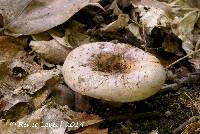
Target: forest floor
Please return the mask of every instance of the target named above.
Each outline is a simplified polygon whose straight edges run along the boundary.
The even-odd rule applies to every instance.
[[[0,17],[0,49],[0,128],[2,128],[1,134],[39,134],[37,133],[47,134],[51,132],[54,134],[71,133],[88,134],[144,134],[196,134],[200,133],[200,57],[199,53],[193,54],[189,52],[199,51],[200,47],[200,21],[199,17],[200,11],[193,7],[189,8],[191,16],[184,12],[182,5],[178,13],[177,5],[170,7],[158,1],[152,4],[148,0],[144,0],[143,3],[132,3],[128,0],[101,0],[99,5],[86,4],[86,7],[77,6],[78,12],[74,10],[69,10],[76,13],[71,14],[65,22],[47,31],[36,34],[32,34],[31,28],[26,31],[31,33],[24,34],[23,27],[18,30],[17,21],[14,27],[9,26],[15,23],[3,26],[1,15]],[[69,51],[85,43],[93,42],[104,41],[118,43],[126,43],[144,50],[152,54],[158,58],[165,69],[167,74],[167,78],[164,85],[158,93],[148,99],[140,101],[121,104],[107,102],[92,98],[88,98],[72,91],[64,82],[62,74],[60,70]],[[85,121],[86,123],[83,128],[61,128],[57,129],[46,128],[34,129],[33,127],[29,129],[23,129],[16,126],[7,125],[13,121],[18,123],[26,120],[29,124],[38,121],[40,125],[44,122],[53,121],[59,122],[64,120],[68,122]],[[9,33],[6,30],[14,31],[23,36],[13,37],[16,33]],[[170,64],[185,56],[187,56],[175,64]],[[181,20],[174,24],[175,18]],[[81,97],[83,97],[83,102],[78,101]],[[36,8],[29,8],[30,12]],[[173,14],[171,8],[176,9]],[[165,0],[165,2],[171,2],[171,0]],[[30,21],[35,20],[34,16]],[[81,3],[77,0],[77,5]],[[183,5],[192,6],[185,3]],[[38,4],[29,5],[30,7]],[[167,23],[170,19],[170,25]],[[191,49],[190,45],[194,46]],[[179,16],[174,18],[172,16]],[[79,106],[83,104],[82,108]]]

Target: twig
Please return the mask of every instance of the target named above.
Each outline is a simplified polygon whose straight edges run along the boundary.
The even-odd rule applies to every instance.
[[[166,69],[168,69],[177,63],[185,59],[185,58],[189,58],[188,57],[197,53],[200,52],[200,49],[199,49],[195,51],[194,51],[191,53],[177,60],[166,67]]]
[[[200,78],[200,72],[194,72],[196,73],[191,73],[187,74],[187,77],[184,77],[180,79],[175,80],[175,83],[166,85],[164,85],[158,93],[158,95],[160,94],[164,94],[170,92],[176,92],[179,88],[185,84],[190,83],[194,83],[199,82]],[[200,114],[200,111],[199,112]]]
[[[158,93],[158,94],[162,94],[174,91],[178,91],[177,90],[179,86],[180,85],[176,83],[172,83],[174,84],[164,85]]]
[[[198,121],[200,118],[199,116],[194,116],[192,117],[188,120],[186,121],[177,128],[171,132],[173,133],[171,134],[177,134],[181,132],[187,125],[192,123]]]

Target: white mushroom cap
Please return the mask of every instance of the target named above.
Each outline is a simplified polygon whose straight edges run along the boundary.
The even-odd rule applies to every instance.
[[[147,98],[153,95],[160,90],[165,81],[166,77],[165,71],[157,58],[150,54],[140,49],[126,44],[120,43],[116,44],[109,42],[96,42],[94,43],[85,44],[77,48],[70,52],[66,59],[62,69],[63,76],[65,81],[71,89],[84,95],[104,100],[118,102],[130,102],[142,100]]]

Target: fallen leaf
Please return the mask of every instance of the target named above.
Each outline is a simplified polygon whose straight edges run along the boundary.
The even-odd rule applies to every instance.
[[[184,55],[182,49],[182,45],[181,47],[182,43],[181,40],[178,38],[173,34],[167,34],[164,39],[163,43],[162,44],[163,49],[164,47],[164,51],[175,54],[178,56],[182,56]]]
[[[53,40],[47,41],[31,41],[30,44],[31,48],[32,46],[33,51],[35,51],[37,53],[43,58],[47,61],[51,63],[58,64],[63,64],[68,54],[71,50],[71,49],[66,46],[61,45],[59,42],[54,39]]]
[[[172,8],[167,3],[155,0],[131,0],[131,1],[134,7],[135,6],[146,6],[144,7],[155,9],[164,11],[163,12],[163,14],[164,14],[171,19],[174,18],[174,13],[173,15]]]
[[[57,78],[60,73],[61,73],[60,70],[56,69],[51,69],[53,70],[43,70],[39,71],[36,73],[31,74],[27,76],[27,78],[22,82],[22,86],[21,84],[17,85],[20,86],[13,92],[16,94],[20,93],[21,92],[25,91],[25,93],[32,94],[32,95],[36,92],[43,88],[45,86],[49,86],[47,85],[48,83],[51,84],[53,86],[52,84],[56,84],[54,82],[54,79],[56,76]],[[53,80],[53,81],[50,81],[53,83],[47,82],[51,80],[52,80]],[[51,88],[53,88],[52,86]]]
[[[145,6],[140,5],[138,6],[140,13],[141,18],[140,20],[142,24],[146,29],[147,32],[150,33],[151,33],[152,29],[154,29],[156,27],[165,27],[165,28],[170,26],[172,20],[166,15],[165,11],[159,8],[152,7],[147,10]]]
[[[85,6],[92,5],[97,6],[103,9],[97,2],[100,0],[48,0],[50,1],[42,0],[14,0],[16,1],[10,0],[1,0],[0,3],[0,14],[2,14],[4,19],[4,28],[15,34],[22,35],[26,35],[35,34],[46,31],[54,27],[63,23]]]
[[[15,88],[17,84],[21,81],[20,79],[16,79],[13,77],[12,76],[10,72],[10,68],[9,67],[16,58],[23,53],[23,46],[18,43],[17,42],[14,38],[5,36],[0,36],[0,89],[1,89],[0,91],[4,97],[5,96],[11,94],[11,93]]]
[[[71,109],[73,109],[75,106],[74,107],[75,103],[75,92],[65,85],[64,84],[60,84],[56,87],[55,88],[55,89],[53,93],[52,94],[52,99],[53,99],[56,101],[54,102],[62,106],[66,105]]]
[[[88,43],[92,41],[91,37],[88,35],[87,34],[86,30],[84,29],[85,27],[86,26],[78,22],[73,20],[74,21],[71,21],[69,25],[65,28],[65,34],[64,38],[66,42],[68,42],[67,44],[71,45],[68,47],[70,47],[74,48],[86,43]]]
[[[54,28],[48,31],[49,35],[59,43],[64,46],[67,47],[65,46],[70,46],[69,42],[65,39],[65,34],[64,34],[58,30],[57,30]]]
[[[121,14],[123,14],[122,10],[118,7],[118,3],[117,5],[118,0],[114,0],[109,8],[110,9],[114,10],[113,11],[113,14],[119,16]]]
[[[20,60],[16,60],[9,65],[10,73],[12,76],[19,78],[25,77],[28,73],[28,71],[25,65],[26,64],[23,64]]]
[[[52,36],[51,38],[51,34],[50,36],[48,32],[42,32],[37,34],[31,35],[34,41],[47,41],[51,40]]]
[[[14,96],[12,95],[4,97],[1,101],[1,103],[6,102],[3,104],[5,104],[4,108],[0,112],[4,114],[4,117],[2,117],[6,120],[17,120],[22,117],[31,113],[33,108],[31,104],[29,103],[30,101],[30,97],[28,95],[24,95],[20,94],[22,95]]]
[[[63,134],[66,132],[64,131],[76,130],[85,126],[86,121],[90,121],[91,119],[95,120],[96,119],[97,120],[90,124],[91,125],[95,124],[98,121],[103,120],[99,117],[94,115],[89,115],[84,113],[80,113],[74,112],[71,110],[66,106],[63,107],[58,105],[54,105],[49,104],[51,105],[45,105],[32,113],[28,115],[27,115],[15,122],[6,121],[1,120],[0,125],[1,130],[1,134],[11,134],[15,133],[20,134],[39,134],[37,133],[46,134],[50,134],[48,133],[55,134]],[[79,118],[79,117],[83,117],[84,118]],[[43,126],[47,125],[46,126],[46,127]]]
[[[100,29],[103,31],[109,32],[113,32],[120,28],[126,27],[128,24],[128,22],[130,19],[128,14],[120,14],[118,17],[118,19],[114,21],[102,28]]]
[[[43,106],[43,107],[35,111],[31,114],[24,117],[15,122],[11,122],[7,121],[5,124],[2,120],[1,125],[1,133],[4,134],[11,134],[15,133],[20,134],[39,134],[37,133],[46,134],[50,134],[48,133],[55,134],[64,134],[66,128],[64,126],[67,122],[63,120],[62,119],[62,112],[54,108],[48,108],[45,106]],[[63,126],[61,127],[56,127],[50,126],[50,123],[60,124],[61,121],[63,121]],[[46,128],[45,126],[46,124]]]
[[[141,34],[140,33],[140,29],[139,25],[135,23],[132,23],[130,24],[126,27],[137,39],[142,40]]]
[[[194,26],[197,21],[198,21],[200,12],[197,10],[195,10],[190,12],[186,14],[185,14],[183,18],[178,18],[174,20],[173,25],[176,25],[172,27],[173,34],[174,32],[182,41],[182,47],[185,51],[188,54],[192,52],[194,47],[193,42],[192,43],[191,39],[193,35],[192,34],[193,29],[194,31]]]

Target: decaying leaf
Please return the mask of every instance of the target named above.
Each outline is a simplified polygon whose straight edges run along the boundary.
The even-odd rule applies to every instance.
[[[54,28],[48,31],[49,35],[59,43],[64,46],[67,47],[65,46],[70,46],[69,42],[65,39],[65,34],[63,34],[63,33],[59,31]]]
[[[168,34],[164,39],[163,44],[162,42],[162,46],[166,52],[172,53],[177,55],[178,56],[183,56],[184,54],[183,55],[181,44],[182,44],[181,40],[177,38],[174,34]]]
[[[60,31],[55,29],[55,28],[48,31],[48,32],[52,37],[53,38],[59,43],[65,47],[69,48],[73,48],[78,47],[78,46],[83,44],[86,43],[90,42],[90,36],[88,36],[85,29],[84,30],[85,26],[85,25],[82,24],[74,20],[73,20],[70,22],[69,23],[65,29],[64,27],[65,33],[60,32]]]
[[[51,38],[51,34],[50,36],[48,32],[42,32],[37,34],[31,35],[34,41],[47,41],[51,40],[52,36]]]
[[[42,102],[43,104],[51,92],[50,90],[44,90],[44,91],[37,93],[36,94],[35,96],[34,94],[33,103],[33,104],[36,109],[40,107],[42,104]]]
[[[70,108],[73,109],[75,106],[74,107],[75,103],[75,95],[74,91],[70,89],[70,88],[63,84],[59,84],[55,89],[53,93],[52,94],[52,98],[55,102],[56,103],[62,106],[66,105]]]
[[[47,86],[47,82],[56,77],[61,73],[60,70],[56,69],[51,69],[53,70],[46,70],[38,71],[37,73],[31,74],[29,75],[23,83],[24,84],[20,85],[19,86],[15,91],[16,94],[20,92],[22,89],[22,91],[24,90],[27,92],[25,93],[33,94],[44,87],[45,86]],[[54,83],[53,81],[52,83]]]
[[[25,65],[26,64],[23,64],[20,60],[16,60],[9,65],[10,73],[12,76],[20,78],[25,77],[28,73],[28,71]]]
[[[174,16],[172,10],[172,8],[167,3],[158,1],[156,0],[131,0],[131,1],[134,7],[135,6],[144,6],[148,8],[159,9],[157,10],[162,10],[163,13],[161,14],[163,14],[169,18],[172,19]]]
[[[10,75],[10,69],[9,67],[12,62],[20,55],[23,53],[23,47],[19,44],[18,44],[14,38],[4,36],[0,36],[0,90],[1,88],[0,92],[4,95],[3,96],[11,93],[16,86],[18,82],[19,84],[20,79],[16,79]]]
[[[85,30],[84,27],[86,27],[82,24],[78,22],[73,20],[69,24],[64,30],[65,30],[65,33],[63,33],[54,28],[46,32],[41,34],[37,34],[32,36],[36,41],[32,41],[31,40],[30,45],[34,51],[40,55],[45,60],[50,63],[57,64],[62,64],[64,61],[69,52],[73,49],[72,48],[78,47],[78,46],[91,41],[90,36],[87,35]],[[49,40],[48,39],[50,35],[53,39]]]
[[[43,106],[43,107],[37,110],[30,115],[28,115],[22,118],[16,122],[9,122],[9,121],[5,123],[3,121],[1,124],[2,131],[0,132],[3,134],[11,134],[15,133],[20,134],[31,134],[29,133],[36,134],[40,133],[43,134],[50,134],[48,133],[55,134],[64,134],[65,130],[64,124],[66,124],[63,119],[63,126],[61,127],[54,127],[50,124],[53,123],[57,124],[61,122],[63,114],[58,110],[53,108],[51,109],[45,107],[47,106]],[[46,128],[45,126],[46,124]],[[42,126],[44,127],[41,127]]]
[[[72,49],[66,47],[62,45],[57,41],[54,38],[53,40],[47,41],[31,41],[30,44],[31,48],[32,46],[33,51],[35,51],[37,53],[43,58],[47,61],[51,63],[58,64],[62,64],[64,61],[66,57],[71,50]]]
[[[37,133],[46,134],[50,134],[48,133],[55,134],[64,134],[66,130],[67,131],[72,130],[76,130],[80,128],[85,126],[86,121],[92,120],[93,119],[97,119],[97,116],[88,115],[83,113],[77,113],[70,110],[67,106],[63,107],[57,106],[54,108],[51,106],[46,105],[42,107],[35,111],[31,114],[24,117],[15,122],[8,122],[10,121],[4,122],[2,119],[0,124],[1,130],[1,134],[11,134],[15,133],[20,134],[30,134],[28,133],[35,134],[39,134]],[[81,117],[85,117],[84,119],[79,118],[79,120],[75,120],[78,116]],[[102,120],[99,118],[98,116],[98,120]],[[95,123],[97,122],[92,122]]]
[[[156,27],[169,27],[171,22],[171,20],[162,9],[151,7],[151,8],[146,10],[145,6],[139,5],[138,7],[141,13],[140,14],[141,18],[141,22],[146,28],[149,34],[150,32],[151,34],[152,29]]]
[[[118,17],[118,19],[111,23],[100,29],[103,31],[109,32],[113,32],[120,28],[126,27],[128,24],[128,22],[130,19],[128,14],[120,14]]]
[[[118,0],[114,0],[109,8],[110,9],[112,9],[114,14],[118,16],[121,14],[123,14],[122,10],[118,7],[118,3],[117,5]]]
[[[64,40],[71,46],[68,46],[74,48],[86,43],[88,43],[92,41],[91,37],[87,35],[87,33],[85,29],[84,29],[85,27],[86,26],[78,22],[73,20],[74,21],[71,21],[67,27],[65,29],[65,33]]]
[[[195,10],[193,11],[192,11],[186,14],[185,15],[183,18],[178,18],[180,19],[176,18],[179,20],[174,20],[174,25],[177,25],[175,26],[174,26],[172,30],[173,30],[173,31],[182,41],[182,47],[188,54],[192,52],[194,47],[194,46],[191,40],[192,38],[192,32],[194,28],[195,23],[198,21],[199,17],[199,10]]]
[[[4,119],[7,120],[13,120],[11,121],[17,120],[22,117],[31,113],[33,108],[31,104],[29,103],[30,97],[27,95],[22,95],[22,94],[17,96],[13,95],[9,95],[5,97],[2,99],[1,99],[0,103],[5,105],[1,109],[1,113],[5,114],[4,115]]]
[[[142,39],[139,29],[140,31],[139,25],[135,23],[132,23],[130,24],[126,27],[137,39],[142,40]]]
[[[15,120],[20,118],[28,114],[32,111],[30,103],[31,97],[25,94],[14,94],[14,90],[18,87],[17,86],[23,79],[25,77],[29,74],[41,69],[42,68],[33,61],[33,57],[27,54],[24,50],[23,45],[19,44],[18,39],[10,38],[12,37],[1,36],[0,39],[0,61],[1,59],[0,66],[0,89],[1,97],[0,99],[1,111],[4,115],[4,119],[10,119]]]
[[[19,43],[18,45],[17,41],[13,38],[5,36],[0,36],[0,46],[1,44],[0,51],[0,57],[1,55],[0,59],[1,63],[5,62],[9,62],[12,61],[12,60],[17,54],[18,53],[23,50],[23,45],[22,47]]]
[[[34,34],[46,31],[56,26],[65,22],[66,21],[77,12],[84,7],[90,5],[94,5],[102,8],[97,2],[100,0],[52,0],[48,1],[44,0],[14,0],[16,1],[10,0],[1,0],[0,3],[0,14],[2,14],[4,19],[4,28],[10,31],[15,34],[27,35]]]

